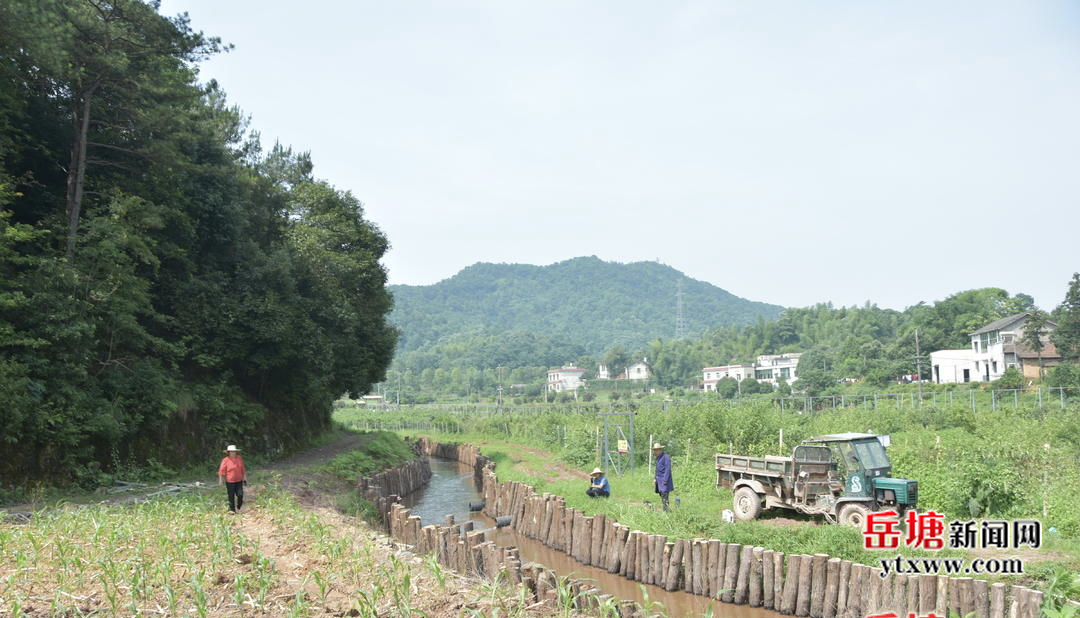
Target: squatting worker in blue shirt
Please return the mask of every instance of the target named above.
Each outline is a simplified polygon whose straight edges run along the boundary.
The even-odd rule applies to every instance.
[[[664,512],[669,510],[669,495],[674,488],[671,470],[671,460],[670,455],[664,452],[664,445],[655,442],[652,446],[653,453],[656,458],[655,469],[655,492],[660,495]]]
[[[590,486],[586,493],[590,497],[610,497],[610,485],[608,480],[601,469],[597,467],[591,472],[591,481]]]

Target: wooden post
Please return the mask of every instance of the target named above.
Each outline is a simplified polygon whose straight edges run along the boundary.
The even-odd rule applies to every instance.
[[[902,605],[897,601],[898,607],[897,611],[903,610],[904,615],[911,612],[916,612],[920,602],[919,594],[921,593],[920,584],[921,586],[921,576],[912,574],[902,578],[906,580],[906,596]]]
[[[1006,590],[1006,585],[1002,583],[993,583],[990,588],[989,618],[1006,618],[1005,606]]]
[[[925,615],[935,611],[937,607],[937,576],[925,574],[919,576],[919,580],[918,607],[909,607],[909,611],[915,611],[922,615]]]
[[[734,601],[739,565],[739,557],[742,546],[737,544],[728,544],[726,552],[724,582],[723,586],[724,590],[721,596],[723,602],[730,603]]]
[[[954,578],[949,584],[948,605],[948,609],[951,613],[962,617],[967,615],[962,613],[961,612],[962,605],[961,596],[961,580],[967,579],[971,578]]]
[[[781,614],[788,615],[794,614],[796,606],[796,602],[798,594],[798,584],[800,567],[803,555],[789,555],[787,558],[787,570],[779,610]]]
[[[896,611],[898,615],[902,615],[906,615],[906,610],[901,614],[900,609],[906,607],[906,587],[908,580],[908,575],[893,572],[882,581],[882,585],[879,608],[883,611]]]
[[[705,594],[705,580],[707,576],[705,565],[706,552],[706,546],[705,541],[696,538],[693,542],[693,567],[694,571],[693,586],[691,592],[694,594],[701,595]]]
[[[669,572],[672,559],[672,554],[675,553],[675,542],[665,540],[663,549],[660,553],[661,558],[660,571],[660,581],[657,582],[657,586],[667,591],[667,572]]]
[[[810,600],[809,615],[813,618],[822,618],[825,598],[826,579],[827,575],[826,566],[829,556],[825,554],[816,554],[811,558],[810,573]]]
[[[607,526],[606,516],[602,514],[593,515],[592,522],[592,535],[590,551],[590,564],[601,568],[605,568],[603,546],[603,539]]]
[[[608,568],[608,573],[616,573],[625,574],[624,560],[625,558],[625,550],[627,542],[628,530],[625,526],[619,525],[615,525],[614,542],[610,545],[611,557],[609,561]]]
[[[773,556],[773,609],[778,609],[780,605],[783,590],[784,580],[785,554],[781,552],[775,552]]]
[[[636,580],[646,584],[649,576],[648,569],[650,565],[649,554],[649,534],[642,532],[638,535],[637,544]]]
[[[626,546],[626,551],[624,559],[624,571],[621,573],[628,579],[634,580],[636,575],[637,550],[638,538],[641,534],[637,531],[631,531],[628,535]]]
[[[720,542],[718,547],[717,554],[717,560],[710,575],[713,578],[712,591],[709,598],[715,599],[719,599],[723,592],[726,572],[727,550],[728,544]]]
[[[703,550],[703,559],[705,572],[703,578],[703,588],[701,595],[711,598],[715,595],[716,589],[716,576],[717,566],[720,560],[719,555],[721,546],[721,542],[717,540],[709,540],[705,542]]]
[[[802,555],[800,562],[800,568],[798,574],[798,580],[795,616],[800,617],[808,616],[810,607],[811,579],[811,569],[813,561],[813,557],[806,555]]]
[[[652,580],[651,583],[659,587],[663,587],[666,573],[666,562],[665,549],[667,545],[667,537],[664,535],[653,535],[653,546],[651,552],[653,563],[651,569]]]
[[[973,580],[967,577],[954,578],[954,581],[957,585],[958,591],[957,596],[959,600],[960,616],[967,616],[975,611],[975,604]]]
[[[586,565],[591,565],[593,560],[591,551],[593,543],[593,531],[594,517],[582,517],[582,536],[580,552],[581,556],[580,561]]]
[[[775,592],[775,579],[774,556],[775,552],[772,550],[764,550],[762,554],[763,573],[762,586],[763,590],[762,607],[766,609],[772,609],[774,606]]]
[[[857,564],[852,564],[850,568],[850,573],[848,581],[848,587],[847,604],[843,618],[863,618],[864,610],[864,571],[868,568],[863,565]]]
[[[837,618],[843,618],[847,613],[849,581],[850,581],[850,574],[852,563],[846,560],[842,560],[840,566],[838,581],[838,590],[836,614]]]
[[[749,594],[749,578],[753,553],[753,546],[742,546],[740,554],[735,593],[734,598],[734,602],[741,605],[747,602]]]
[[[672,550],[667,569],[666,580],[664,588],[669,592],[677,590],[679,586],[680,570],[686,545],[686,539],[677,539]]]
[[[825,585],[820,614],[822,618],[836,618],[837,601],[839,589],[838,582],[841,560],[838,558],[831,558],[827,560],[825,569],[826,573],[825,580]],[[813,615],[814,605],[812,601],[811,612]]]
[[[867,604],[864,609],[868,612],[875,612],[880,608],[881,598],[882,580],[880,574],[882,570],[879,568],[871,568],[869,572],[867,583]]]
[[[752,549],[749,581],[748,604],[752,607],[761,607],[763,603],[763,559],[764,547],[756,547]]]
[[[937,587],[935,609],[939,615],[946,616],[946,611],[950,608],[949,583],[949,577],[938,575],[936,578]]]
[[[972,596],[973,610],[978,618],[989,618],[990,584],[984,580],[972,580]]]

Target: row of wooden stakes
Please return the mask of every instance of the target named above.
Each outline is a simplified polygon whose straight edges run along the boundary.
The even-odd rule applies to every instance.
[[[818,618],[861,618],[869,614],[890,612],[946,615],[947,611],[960,616],[974,615],[978,618],[1038,618],[1044,594],[1031,588],[963,577],[890,573],[882,578],[882,569],[822,555],[787,555],[760,547],[724,543],[718,540],[678,539],[631,530],[601,514],[590,516],[567,506],[561,496],[537,493],[531,486],[517,482],[498,482],[492,461],[482,455],[476,446],[428,443],[426,451],[475,467],[485,502],[484,512],[492,518],[510,514],[513,529],[583,563],[670,591],[680,590],[727,602],[775,610],[782,614]]]
[[[485,538],[485,532],[474,528],[473,520],[455,524],[453,514],[446,517],[445,525],[421,525],[421,520],[401,504],[392,504],[386,516],[390,534],[413,548],[414,553],[432,554],[440,564],[463,574],[503,581],[514,586],[522,586],[528,595],[528,604],[542,603],[554,610],[564,603],[575,609],[595,615],[611,616],[613,611],[621,618],[644,618],[647,614],[636,602],[627,600],[620,601],[604,593],[586,580],[560,579],[552,570],[534,563],[523,564],[516,547],[500,547]]]

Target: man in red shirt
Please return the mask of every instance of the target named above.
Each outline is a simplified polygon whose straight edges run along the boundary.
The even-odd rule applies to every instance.
[[[239,449],[234,445],[229,445],[225,451],[227,454],[220,464],[218,473],[219,479],[219,487],[222,483],[226,484],[230,513],[236,513],[243,505],[243,487],[246,483],[246,472],[243,461],[239,453]]]

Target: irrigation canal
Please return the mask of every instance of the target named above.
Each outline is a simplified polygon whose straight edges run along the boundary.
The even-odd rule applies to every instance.
[[[640,588],[640,584],[598,568],[583,565],[568,555],[545,546],[539,542],[519,534],[508,528],[495,528],[495,521],[479,512],[469,513],[468,502],[483,499],[475,487],[473,469],[457,462],[434,457],[430,459],[432,475],[428,485],[404,498],[403,503],[415,515],[420,517],[423,525],[443,524],[447,515],[453,515],[458,523],[472,519],[477,530],[487,530],[486,538],[501,546],[518,547],[522,560],[541,564],[555,571],[560,577],[567,576],[592,579],[602,591],[622,599],[632,599],[644,605],[645,600]],[[662,603],[666,614],[672,618],[703,616],[711,604],[714,617],[722,618],[782,618],[778,612],[741,605],[725,604],[683,592],[669,592],[652,585],[645,585],[650,601]]]

